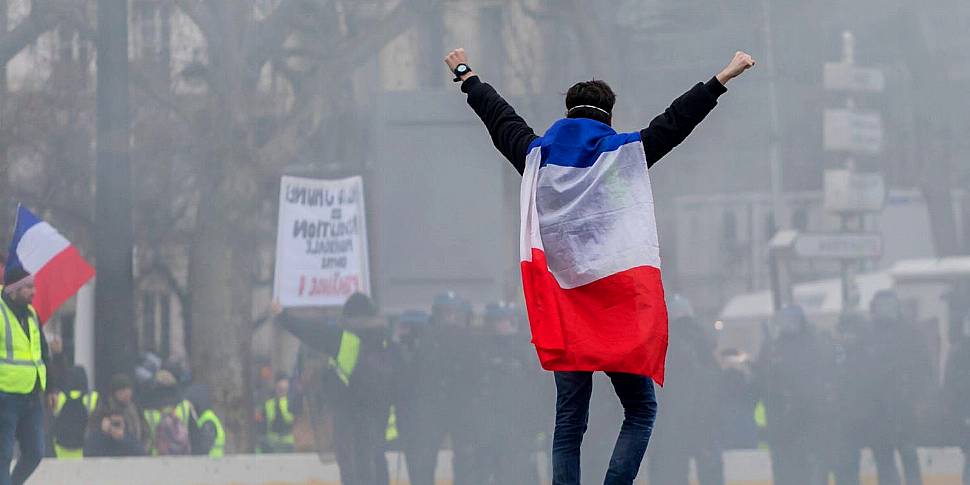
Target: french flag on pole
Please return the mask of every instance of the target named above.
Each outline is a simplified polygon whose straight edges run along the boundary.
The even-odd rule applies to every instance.
[[[35,286],[33,305],[41,322],[45,322],[59,307],[96,274],[94,269],[71,243],[55,229],[19,204],[14,234],[10,245],[4,275],[4,285],[14,287],[32,279]],[[11,280],[25,274],[30,275],[21,279]]]
[[[556,371],[615,371],[648,376],[662,386],[668,337],[666,308],[660,269],[660,256],[652,192],[643,145],[639,133],[618,134],[610,127],[593,119],[561,119],[529,147],[521,188],[521,266],[525,295],[534,344],[543,368]]]

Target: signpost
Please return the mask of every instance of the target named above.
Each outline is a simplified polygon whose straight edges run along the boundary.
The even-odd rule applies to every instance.
[[[885,76],[879,69],[854,66],[854,36],[846,30],[843,34],[843,57],[841,62],[824,64],[824,85],[827,90],[847,93],[845,108],[825,109],[823,117],[823,142],[825,150],[846,154],[843,168],[826,170],[824,180],[825,210],[839,214],[841,222],[841,233],[827,234],[804,234],[799,236],[794,245],[795,253],[801,257],[840,260],[843,310],[847,311],[858,302],[853,299],[853,263],[878,258],[882,255],[882,239],[880,234],[864,233],[866,214],[883,210],[886,197],[885,181],[880,173],[856,173],[853,156],[874,156],[882,153],[884,136],[881,115],[877,112],[857,109],[852,94],[882,93],[885,89]],[[849,228],[852,218],[857,221],[854,232]]]
[[[823,137],[824,149],[832,151],[841,151],[869,155],[881,153],[883,141],[883,133],[881,117],[877,112],[865,112],[847,109],[826,109],[824,113],[823,126]]]
[[[794,245],[794,251],[798,256],[806,258],[847,260],[874,258],[880,257],[882,253],[882,235],[875,233],[804,233],[797,236]]]
[[[824,85],[827,90],[838,91],[857,92],[880,93],[885,90],[885,78],[883,73],[880,69],[858,67],[852,64],[844,62],[824,64]]]
[[[827,211],[841,213],[853,213],[876,212],[881,211],[885,204],[887,194],[883,175],[876,173],[860,173],[851,171],[847,169],[831,169],[824,172],[824,206]]]

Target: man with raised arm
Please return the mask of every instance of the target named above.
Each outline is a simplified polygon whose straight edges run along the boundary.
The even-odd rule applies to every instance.
[[[658,412],[651,379],[662,386],[667,342],[667,318],[660,272],[659,245],[647,169],[683,141],[714,107],[729,81],[755,65],[750,55],[738,51],[727,67],[708,82],[696,84],[640,132],[617,133],[611,126],[615,95],[607,82],[596,80],[575,83],[565,95],[565,118],[556,121],[541,138],[490,85],[482,81],[469,65],[463,48],[451,51],[445,59],[475,113],[483,120],[495,146],[522,176],[520,254],[524,290],[534,344],[543,368],[554,372],[557,390],[556,421],[553,442],[553,485],[578,485],[580,481],[580,447],[587,424],[593,371],[606,371],[626,413],[605,479],[605,485],[632,484],[638,472]]]

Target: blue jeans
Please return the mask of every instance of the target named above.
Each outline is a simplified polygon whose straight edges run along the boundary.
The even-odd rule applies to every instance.
[[[44,454],[44,412],[40,393],[20,394],[0,393],[0,485],[22,485],[38,466]],[[14,448],[18,441],[21,453],[14,470],[10,472],[10,464],[13,458]]]
[[[624,420],[616,442],[605,479],[604,485],[631,485],[638,472],[652,432],[657,412],[657,404],[652,381],[647,377],[621,373],[607,373],[624,410]],[[557,391],[556,422],[553,443],[553,485],[580,485],[580,448],[587,426],[592,385],[592,372],[555,372]]]

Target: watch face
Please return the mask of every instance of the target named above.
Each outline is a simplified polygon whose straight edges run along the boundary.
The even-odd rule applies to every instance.
[[[459,74],[463,74],[468,72],[470,68],[466,65],[462,64],[462,65],[457,66],[456,70]]]

